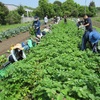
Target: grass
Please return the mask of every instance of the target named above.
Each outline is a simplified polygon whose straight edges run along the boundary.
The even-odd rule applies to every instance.
[[[13,29],[18,27],[25,26],[29,24],[32,24],[30,23],[22,23],[20,24],[7,25],[0,25],[0,32],[1,32],[5,31],[9,29]]]
[[[95,26],[92,27],[95,29],[100,33],[100,28],[99,28]]]
[[[31,22],[27,23],[23,23],[10,25],[0,25],[0,32],[3,32],[9,29],[12,29],[23,26],[28,26],[26,25],[31,24],[34,22],[32,20],[32,23]],[[45,23],[43,22],[45,21],[41,20],[41,24]],[[52,19],[49,19],[49,23],[51,20]]]
[[[92,20],[95,21],[100,22],[100,17],[93,17]]]

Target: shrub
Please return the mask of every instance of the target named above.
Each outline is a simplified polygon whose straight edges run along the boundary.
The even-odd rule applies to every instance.
[[[0,24],[6,24],[5,18],[8,14],[9,12],[6,6],[4,6],[4,5],[1,1],[0,3]]]
[[[10,11],[8,15],[6,17],[6,22],[9,24],[16,24],[21,22],[21,17],[18,13],[17,11]]]

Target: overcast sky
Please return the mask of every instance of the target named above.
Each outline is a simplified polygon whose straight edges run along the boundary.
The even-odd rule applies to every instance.
[[[19,5],[23,5],[35,8],[38,6],[38,1],[40,0],[0,0],[0,2],[2,2],[6,4],[12,4]],[[96,5],[96,6],[100,7],[100,0],[74,0],[75,2],[81,5],[85,5],[85,1],[87,6],[88,6],[91,1],[94,1]],[[55,0],[49,0],[49,2],[54,3],[52,2],[57,1]],[[57,0],[59,1],[63,2],[67,0]]]

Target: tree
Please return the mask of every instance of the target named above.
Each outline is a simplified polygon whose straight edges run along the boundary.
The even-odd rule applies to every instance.
[[[7,7],[5,6],[4,5],[1,1],[0,3],[0,24],[6,24],[5,17],[8,15],[9,11]]]
[[[18,13],[21,17],[25,12],[24,7],[21,5],[20,5],[17,10]]]
[[[91,1],[89,5],[89,7],[95,7],[95,2],[93,1]]]
[[[47,16],[48,10],[48,0],[39,0],[39,5],[42,16],[43,18],[46,14]]]
[[[21,17],[18,13],[17,11],[10,11],[8,15],[6,17],[6,22],[9,24],[16,24],[21,22]]]
[[[65,11],[63,15],[65,15],[70,16],[70,12],[69,11]]]
[[[73,10],[76,9],[77,9],[77,6],[75,2],[73,1],[75,0],[66,0],[62,5],[62,9],[64,13],[67,11],[69,12],[69,16],[73,16]],[[76,11],[77,10],[75,10],[75,11]],[[75,16],[74,15],[74,17],[75,17]]]
[[[78,8],[79,14],[78,16],[83,17],[85,13],[84,8],[84,6],[81,6]]]
[[[61,3],[60,1],[56,0],[53,4],[49,3],[48,4],[48,0],[39,0],[39,7],[36,8],[35,13],[35,14],[40,15],[38,16],[42,18],[46,15],[50,16],[48,17],[59,16],[64,16],[65,14],[70,17],[70,16],[77,17],[79,16],[82,17],[84,16],[85,12],[86,11],[86,14],[90,16],[95,16],[96,9],[94,9],[95,7],[95,3],[92,1],[89,6],[90,7],[86,6],[81,6],[78,4],[73,1],[75,0],[66,0],[65,2]],[[86,7],[86,10],[85,9]]]
[[[61,9],[61,7],[59,5],[55,4],[53,4],[53,8],[55,12],[56,17],[57,16],[60,15]]]
[[[95,16],[96,15],[96,11],[95,2],[91,1],[89,5],[90,16]]]
[[[49,3],[48,6],[48,10],[47,14],[49,18],[54,17],[56,14],[53,7],[53,4]]]
[[[41,14],[41,10],[40,7],[37,7],[37,8],[33,10],[33,15],[35,16],[39,16],[41,18],[44,16]]]
[[[63,5],[62,4],[60,1],[56,1],[52,4],[55,4],[59,6]]]
[[[71,16],[78,17],[78,13],[79,14],[77,9],[74,9],[71,14]]]

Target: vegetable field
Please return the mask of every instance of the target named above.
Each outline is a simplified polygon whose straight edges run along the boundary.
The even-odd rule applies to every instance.
[[[98,54],[94,54],[89,48],[85,51],[81,51],[80,48],[81,39],[83,32],[82,30],[77,30],[77,28],[74,22],[70,21],[68,21],[67,25],[62,22],[58,25],[53,25],[53,28],[52,33],[48,34],[42,38],[41,43],[37,46],[31,49],[29,54],[26,59],[23,60],[19,62],[17,62],[7,67],[8,69],[4,75],[5,76],[1,77],[0,84],[0,100],[100,100],[100,55]]]
[[[32,25],[27,25],[29,26],[24,26],[18,27],[14,29],[9,29],[6,31],[0,33],[0,38],[1,40],[5,38],[7,39],[13,36],[15,36],[21,33],[22,31],[23,33],[29,31],[29,27]]]
[[[29,31],[32,26],[32,23],[26,23],[22,24],[18,24],[12,25],[0,26],[1,30],[0,31],[0,41],[4,40],[2,39],[7,39],[11,37],[13,37],[21,33],[25,33],[25,32]],[[44,22],[42,19],[41,22],[42,26],[44,23]],[[49,19],[49,22],[51,22],[51,19]]]
[[[0,32],[4,32],[4,31],[17,28],[17,27],[26,26],[32,23],[20,23],[22,24],[18,24],[8,25],[0,25]]]

